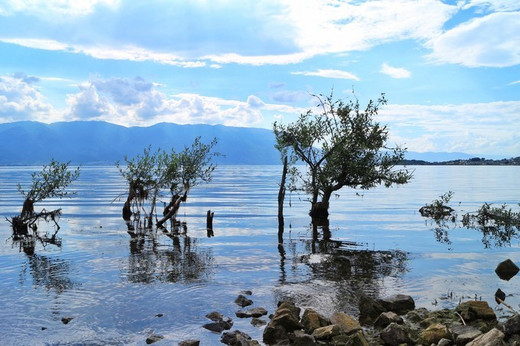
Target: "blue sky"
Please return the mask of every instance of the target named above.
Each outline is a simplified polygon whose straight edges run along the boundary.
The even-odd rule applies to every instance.
[[[102,120],[126,126],[147,126],[160,122],[217,124],[271,128],[274,121],[289,122],[316,104],[311,94],[330,93],[333,87],[335,98],[348,99],[354,94],[363,104],[385,92],[389,102],[375,119],[389,126],[392,143],[398,143],[415,152],[442,151],[509,157],[520,156],[520,2],[516,0],[483,1],[387,0],[369,1],[349,0],[192,0],[188,1],[166,0],[131,1],[127,0],[49,0],[39,1],[1,0],[0,5],[0,122],[31,120],[45,122],[84,120]]]

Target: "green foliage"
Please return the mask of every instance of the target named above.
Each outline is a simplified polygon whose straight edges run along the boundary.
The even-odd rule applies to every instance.
[[[474,229],[482,232],[482,242],[486,248],[493,246],[501,246],[508,245],[514,237],[518,237],[520,229],[520,211],[516,211],[504,204],[499,207],[495,207],[491,204],[485,202],[476,212],[466,213],[462,216],[461,226],[470,229]],[[432,202],[419,209],[422,216],[431,219],[436,223],[435,234],[437,240],[444,243],[450,243],[448,229],[459,227],[458,216],[454,209],[448,206],[454,194],[451,190]]]
[[[22,189],[22,185],[18,184],[18,190],[26,199],[35,203],[48,198],[62,198],[70,196],[72,193],[65,190],[69,185],[79,177],[80,169],[79,167],[74,170],[69,170],[69,162],[65,163],[61,163],[52,159],[49,165],[44,165],[41,171],[31,173],[32,183],[30,189],[26,192]]]
[[[172,196],[179,195],[183,192],[187,193],[190,188],[204,182],[209,182],[216,165],[212,163],[212,158],[220,153],[211,152],[217,143],[216,138],[208,144],[202,143],[198,136],[191,145],[178,152],[171,148],[169,152],[159,149],[153,153],[151,147],[143,149],[143,154],[139,154],[132,158],[124,157],[125,165],[121,165],[118,161],[116,164],[123,177],[127,180],[129,187],[129,200],[137,200],[140,208],[145,200],[152,200],[152,213],[154,206],[155,200],[161,190],[169,190]]]
[[[384,93],[376,102],[370,101],[365,109],[361,109],[357,99],[344,102],[340,100],[334,101],[332,92],[329,96],[314,95],[318,101],[317,110],[311,110],[301,115],[295,122],[285,125],[274,122],[274,132],[277,142],[276,146],[283,156],[288,156],[292,165],[299,161],[306,164],[307,170],[304,174],[294,168],[290,170],[293,179],[292,190],[300,190],[311,195],[313,204],[317,202],[320,195],[327,204],[332,193],[344,187],[367,189],[383,184],[388,187],[394,184],[406,184],[413,175],[405,169],[396,170],[392,169],[404,158],[405,150],[398,146],[388,148],[388,128],[373,120],[382,105],[387,103]]]

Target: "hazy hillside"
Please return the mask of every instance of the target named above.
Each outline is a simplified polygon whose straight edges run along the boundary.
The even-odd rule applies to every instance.
[[[149,145],[166,149],[173,147],[179,150],[192,143],[195,137],[200,136],[204,142],[209,142],[214,137],[218,138],[217,150],[226,156],[218,158],[220,164],[276,164],[280,162],[278,151],[274,147],[275,139],[271,130],[264,129],[203,125],[182,125],[163,123],[148,127],[134,127],[128,128],[104,122],[62,122],[49,125],[35,122],[17,122],[15,123],[0,124],[0,153],[0,165],[37,164],[47,163],[51,158],[85,164],[111,164],[127,155],[132,156],[140,152]]]
[[[268,129],[229,127],[221,125],[181,125],[169,123],[162,123],[149,127],[125,127],[104,122],[83,122],[79,121],[48,124],[33,122],[20,122],[0,124],[0,165],[22,165],[47,163],[52,158],[62,161],[85,164],[112,164],[123,159],[125,155],[132,156],[140,152],[149,145],[166,149],[173,147],[179,150],[192,143],[195,137],[200,136],[204,142],[210,142],[215,136],[218,140],[217,150],[226,156],[217,158],[218,164],[280,164],[279,152],[274,148],[275,140],[272,131]],[[471,158],[475,156],[463,153],[424,153],[408,152],[406,158],[410,160],[418,160],[437,162]]]

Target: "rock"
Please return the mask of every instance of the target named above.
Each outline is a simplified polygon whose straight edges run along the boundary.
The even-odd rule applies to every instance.
[[[271,321],[272,324],[283,327],[286,331],[290,332],[296,330],[303,329],[303,327],[299,321],[299,319],[287,309],[281,309],[273,318]]]
[[[212,323],[204,324],[202,327],[206,329],[216,333],[220,333],[225,330],[223,325],[219,322],[214,322]]]
[[[508,259],[504,261],[500,263],[499,263],[495,270],[495,272],[499,277],[500,279],[508,281],[518,273],[520,269],[519,268],[512,260]]]
[[[388,311],[394,312],[398,314],[404,314],[415,309],[415,302],[411,296],[400,294],[392,296],[383,298],[378,300],[381,305]]]
[[[334,345],[338,345],[359,346],[368,346],[370,345],[366,338],[365,338],[364,334],[360,329],[359,331],[352,333],[354,334],[346,335],[341,335],[337,336],[332,339]]]
[[[164,315],[163,313],[159,313],[154,316],[158,318],[165,316]]]
[[[459,313],[466,322],[470,321],[474,321],[480,319],[489,321],[490,320],[496,320],[496,316],[493,310],[489,306],[487,302],[483,301],[469,301],[461,303],[457,306],[455,310]]]
[[[251,319],[251,324],[256,327],[261,327],[267,324],[267,322],[261,319],[255,317]]]
[[[253,294],[251,290],[243,290],[245,291],[241,291],[240,293],[251,296]]]
[[[252,338],[248,335],[238,330],[236,330],[236,331],[224,333],[221,338],[221,342],[228,345],[237,346],[255,346],[260,345],[257,340],[252,340]]]
[[[328,326],[318,328],[313,331],[312,336],[317,340],[328,340],[335,336],[339,335],[341,332],[341,328],[337,325],[333,324]]]
[[[437,344],[437,346],[449,346],[453,343],[452,342],[450,339],[446,339],[444,338],[440,340]]]
[[[407,331],[404,326],[392,323],[384,329],[380,334],[380,338],[388,345],[397,346],[401,344],[405,344],[410,343],[410,339]]]
[[[505,335],[509,337],[514,334],[520,334],[520,315],[514,315],[514,316],[505,321],[501,326],[501,328]]]
[[[75,318],[73,317],[63,317],[62,319],[61,317],[61,321],[63,324],[67,324]]]
[[[219,321],[223,319],[223,315],[220,313],[216,311],[214,311],[212,312],[207,314],[205,317],[213,321]]]
[[[466,344],[466,346],[500,346],[504,345],[503,340],[505,336],[501,331],[496,328],[492,328],[489,332],[478,337],[472,341]]]
[[[500,288],[496,290],[495,297],[495,301],[499,304],[505,301],[506,297],[506,295]]]
[[[404,324],[403,318],[391,311],[387,312],[384,312],[380,314],[377,318],[374,323],[374,326],[377,328],[383,329],[392,323],[400,324]]]
[[[433,324],[426,329],[421,332],[419,338],[419,343],[426,345],[436,344],[442,339],[447,339],[451,338],[450,332],[446,326],[441,324]]]
[[[199,346],[200,344],[200,340],[184,340],[186,341],[181,341],[178,346]]]
[[[268,314],[267,310],[265,308],[259,307],[260,308],[256,308],[250,309],[244,312],[245,311],[240,311],[242,310],[236,312],[236,316],[240,318],[246,318],[255,317],[257,318]]]
[[[336,312],[331,316],[330,321],[333,324],[335,324],[339,326],[344,333],[349,334],[359,330],[361,330],[361,326],[358,321],[346,314],[341,312]]]
[[[300,308],[295,306],[295,304],[289,301],[283,301],[278,304],[277,310],[282,309],[286,309],[290,310],[293,315],[297,318],[299,319],[300,314],[301,310]]]
[[[465,325],[459,325],[457,326],[452,326],[451,330],[452,332],[453,338],[457,346],[458,345],[465,345],[469,342],[473,340],[477,337],[483,334],[481,331],[474,327]]]
[[[210,323],[203,325],[203,329],[204,328],[213,332],[220,333],[225,330],[229,330],[233,326],[233,322],[231,318],[228,317],[212,323]]]
[[[294,336],[292,340],[291,339],[291,344],[301,346],[315,346],[316,344],[315,338],[311,335],[305,333],[305,332],[298,330],[294,332]]]
[[[383,312],[388,311],[379,302],[365,295],[361,295],[360,298],[358,307],[359,309],[359,322],[364,325],[372,324],[375,319]]]
[[[265,329],[264,328],[263,339],[264,343],[270,345],[289,341],[289,333],[303,329],[303,327],[299,320],[300,309],[290,302],[281,302]]]
[[[245,307],[253,304],[253,301],[245,297],[244,295],[240,294],[235,300],[234,302],[238,305],[242,307]]]
[[[301,322],[306,332],[311,333],[316,329],[322,327],[329,325],[330,321],[322,315],[316,312],[315,310],[309,308],[304,311]]]
[[[418,323],[426,318],[428,314],[428,310],[424,308],[421,308],[414,310],[407,313],[405,317],[406,317],[407,320],[414,323]]]
[[[151,334],[146,340],[146,344],[151,344],[161,340],[164,339],[164,336],[155,334]]]

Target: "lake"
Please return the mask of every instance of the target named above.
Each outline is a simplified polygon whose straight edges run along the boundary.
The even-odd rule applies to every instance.
[[[215,310],[234,319],[234,327],[261,341],[263,329],[250,325],[250,320],[235,318],[235,312],[241,308],[233,302],[243,290],[252,290],[253,307],[264,307],[272,314],[278,300],[291,298],[301,307],[312,307],[326,315],[338,310],[357,315],[356,296],[361,292],[382,296],[399,293],[412,295],[417,306],[432,309],[456,306],[460,301],[477,298],[488,301],[492,307],[500,309],[494,301],[494,294],[498,287],[508,294],[507,302],[517,309],[520,301],[517,289],[520,276],[507,281],[500,280],[493,271],[498,263],[508,258],[520,264],[519,242],[515,238],[509,246],[485,248],[479,231],[456,227],[448,231],[451,243],[437,242],[433,227],[417,210],[449,190],[455,192],[451,204],[459,214],[475,211],[484,202],[500,204],[507,203],[517,210],[520,197],[520,166],[414,166],[414,179],[407,185],[388,189],[378,188],[369,191],[341,190],[340,197],[331,199],[330,234],[313,233],[308,215],[309,204],[304,196],[294,194],[286,196],[284,245],[279,249],[277,238],[277,197],[281,166],[218,166],[211,183],[195,187],[181,208],[177,219],[187,224],[187,234],[169,236],[160,232],[132,240],[120,215],[127,188],[116,167],[82,167],[81,176],[70,188],[78,193],[72,199],[50,200],[36,205],[36,210],[63,208],[58,236],[63,240],[61,246],[37,244],[34,256],[25,254],[11,238],[10,224],[4,219],[14,216],[22,210],[23,199],[16,189],[17,182],[26,185],[36,167],[0,167],[0,311],[0,340],[2,345],[75,344],[145,344],[146,337],[154,332],[166,338],[157,344],[173,344],[186,339],[200,339],[202,345],[219,344],[220,336],[201,327],[209,321],[203,316]],[[209,210],[214,212],[214,237],[207,238],[205,213]],[[53,229],[51,224],[40,223],[40,231]],[[61,323],[62,317],[74,317],[70,324]]]

